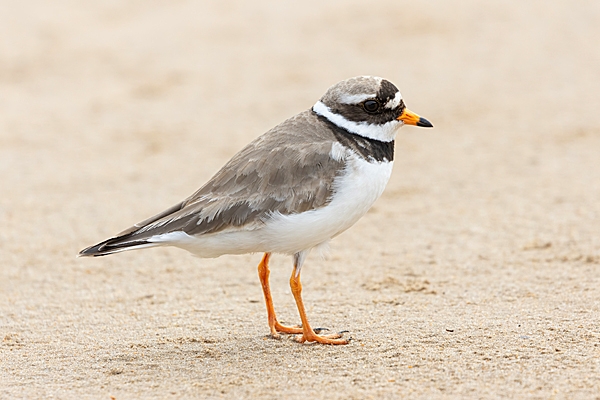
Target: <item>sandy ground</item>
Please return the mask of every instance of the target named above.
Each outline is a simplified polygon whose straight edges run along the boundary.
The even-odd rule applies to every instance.
[[[81,399],[184,398],[600,398],[600,3],[596,1],[346,1],[342,2],[132,1],[1,1],[0,24],[0,397]],[[284,119],[311,106],[331,84],[348,77],[367,74],[384,76],[400,86],[409,108],[434,122],[435,130],[405,127],[397,137],[394,173],[384,195],[360,222],[332,242],[329,258],[309,257],[303,271],[304,295],[312,325],[349,330],[354,342],[342,347],[297,344],[291,338],[269,339],[262,295],[255,270],[260,254],[201,260],[177,249],[156,249],[93,259],[75,259],[77,252],[175,203],[193,192],[244,144]],[[287,283],[292,260],[278,255],[273,260],[272,284],[278,315],[292,325],[299,321]]]

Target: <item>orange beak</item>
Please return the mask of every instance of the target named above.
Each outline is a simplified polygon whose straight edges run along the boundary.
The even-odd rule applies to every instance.
[[[403,122],[408,125],[413,125],[421,127],[434,127],[427,119],[423,118],[409,110],[405,108],[401,115],[396,119]]]

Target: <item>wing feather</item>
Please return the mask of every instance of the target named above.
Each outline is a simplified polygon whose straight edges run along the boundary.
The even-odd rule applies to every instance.
[[[80,255],[103,255],[83,253],[88,249],[98,252],[119,251],[128,246],[140,246],[153,236],[182,230],[189,235],[211,234],[229,229],[255,229],[263,225],[274,212],[286,215],[308,211],[326,206],[331,198],[335,178],[343,172],[345,161],[330,156],[335,138],[311,112],[304,112],[284,122],[256,139],[240,151],[199,190],[182,202],[122,232],[117,236],[83,251]]]

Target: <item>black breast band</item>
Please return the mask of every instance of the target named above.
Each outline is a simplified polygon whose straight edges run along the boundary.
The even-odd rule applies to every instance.
[[[394,141],[386,142],[361,136],[353,133],[344,128],[340,127],[333,123],[323,116],[316,113],[315,114],[320,121],[324,122],[327,127],[331,129],[336,138],[342,145],[351,149],[367,161],[375,160],[379,162],[386,161],[393,161],[394,153]]]

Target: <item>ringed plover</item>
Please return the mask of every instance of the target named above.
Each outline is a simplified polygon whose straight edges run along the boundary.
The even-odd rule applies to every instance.
[[[398,128],[406,124],[432,128],[430,122],[407,109],[399,90],[389,81],[378,77],[364,76],[348,79],[333,85],[313,107],[288,119],[254,140],[234,156],[202,187],[185,200],[152,217],[147,219],[104,241],[80,251],[79,256],[103,256],[123,251],[169,245],[185,249],[201,257],[217,257],[225,254],[264,253],[258,271],[266,304],[270,332],[273,337],[279,337],[279,333],[298,334],[298,342],[317,342],[325,344],[347,344],[349,340],[342,338],[342,334],[320,335],[309,324],[301,295],[300,272],[306,257],[313,248],[323,245],[349,228],[361,218],[382,193],[390,177],[394,155],[394,141]],[[269,284],[269,260],[273,252],[293,255],[293,268],[290,284],[302,324],[296,328],[279,324],[274,310]]]

